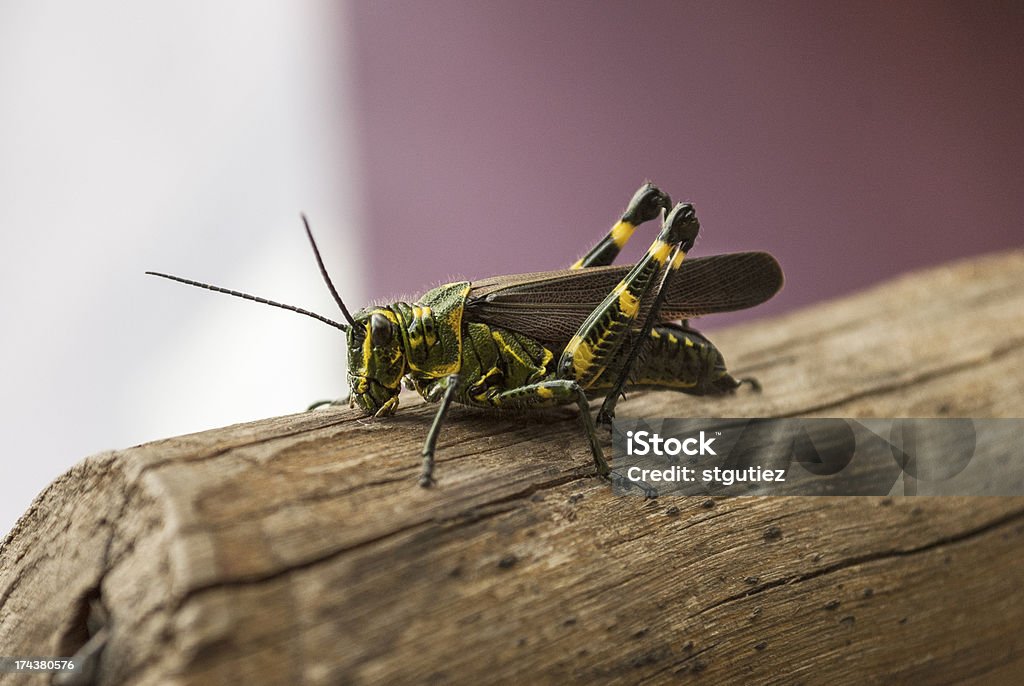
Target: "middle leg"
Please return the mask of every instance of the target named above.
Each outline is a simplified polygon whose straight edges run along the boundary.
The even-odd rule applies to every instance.
[[[608,476],[610,470],[601,448],[587,398],[581,386],[573,380],[551,379],[515,388],[496,394],[489,399],[489,404],[494,407],[510,409],[533,409],[563,405],[573,402],[577,405],[581,422],[588,439],[597,472],[600,476]]]

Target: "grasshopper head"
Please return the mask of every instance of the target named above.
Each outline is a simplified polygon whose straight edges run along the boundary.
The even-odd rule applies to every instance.
[[[357,312],[347,333],[348,345],[348,376],[351,393],[351,405],[358,405],[367,415],[386,416],[394,413],[398,406],[398,397],[406,365],[397,316],[390,308],[378,307]]]

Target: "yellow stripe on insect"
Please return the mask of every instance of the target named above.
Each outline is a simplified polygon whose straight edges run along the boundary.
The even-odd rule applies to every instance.
[[[491,332],[492,338],[502,349],[520,364],[526,366],[533,366],[531,360],[527,360],[521,355],[517,354],[517,350],[505,340],[501,333],[492,330]]]
[[[639,309],[639,299],[629,290],[628,285],[624,283],[620,283],[615,290],[619,293],[618,302],[620,310],[625,316],[631,319],[635,317]]]
[[[686,256],[685,252],[680,249],[672,260],[671,269],[678,269],[681,264],[684,260]]]
[[[572,361],[574,370],[578,378],[582,378],[593,363],[594,354],[590,345],[585,341],[574,335],[567,347],[573,354]]]
[[[543,358],[542,362],[540,366],[546,368],[553,358],[553,354],[546,346],[543,350]]]
[[[424,308],[424,317],[422,318],[424,338],[428,347],[433,347],[437,342],[438,335],[436,327],[433,322],[433,314],[429,307]]]
[[[372,355],[372,337],[370,320],[367,320],[365,327],[366,327],[366,332],[364,338],[362,349],[362,368],[365,369]]]
[[[537,388],[537,395],[541,398],[548,399],[553,398],[555,394],[553,390],[547,387],[542,386]]]
[[[622,248],[628,242],[637,226],[625,220],[619,220],[612,228],[609,234],[611,239],[617,247]]]
[[[657,240],[648,251],[651,258],[659,264],[664,264],[668,257],[672,249],[672,246],[661,240]]]

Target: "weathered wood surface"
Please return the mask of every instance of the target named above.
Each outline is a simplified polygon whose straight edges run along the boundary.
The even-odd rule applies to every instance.
[[[364,421],[349,409],[300,414],[156,442],[85,459],[42,493],[0,548],[0,655],[70,655],[86,642],[90,601],[104,608],[108,637],[96,678],[102,684],[499,682],[553,682],[775,681],[785,683],[940,682],[1011,683],[1024,667],[1024,498],[684,498],[652,501],[615,495],[593,475],[589,452],[571,411],[527,420],[455,410],[440,442],[437,489],[417,488],[418,453],[432,410],[410,402],[390,421]],[[859,295],[767,322],[720,331],[713,337],[739,372],[758,374],[766,391],[712,402],[663,392],[637,396],[620,405],[620,416],[1024,416],[1024,252],[1012,252],[910,275]],[[47,683],[49,678],[7,675],[2,683]]]

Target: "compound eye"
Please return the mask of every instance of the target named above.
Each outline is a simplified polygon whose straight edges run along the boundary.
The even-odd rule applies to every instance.
[[[374,347],[380,347],[386,345],[391,342],[393,335],[393,328],[390,321],[383,315],[374,313],[371,317],[370,324],[371,345]]]

